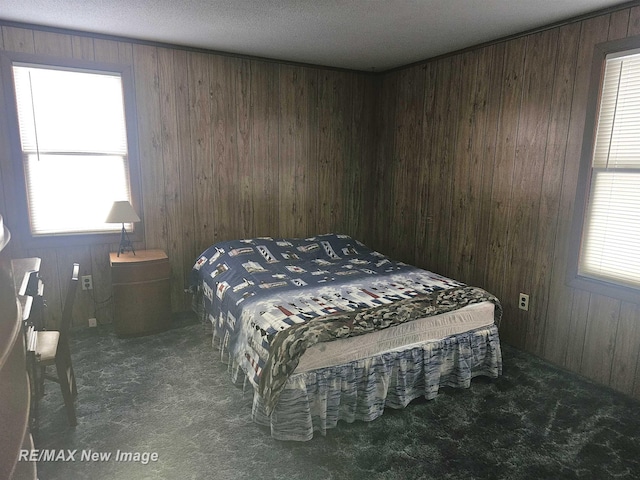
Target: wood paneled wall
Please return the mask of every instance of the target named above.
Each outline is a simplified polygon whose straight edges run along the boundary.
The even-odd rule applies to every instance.
[[[611,387],[640,398],[640,305],[570,288],[565,283],[568,254],[568,241],[577,184],[591,64],[595,43],[640,34],[640,7],[633,7],[392,72],[382,78],[379,121],[382,134],[376,165],[375,223],[367,236],[372,239],[372,246],[393,256],[486,289],[496,294],[504,304],[501,339]],[[530,308],[527,313],[516,308],[519,291],[530,294]]]
[[[194,256],[216,240],[263,235],[304,236],[332,230],[351,234],[389,255],[495,292],[505,306],[501,329],[503,340],[640,399],[640,306],[570,288],[565,284],[569,232],[575,199],[593,45],[607,40],[640,34],[640,6],[610,13],[384,74],[370,75],[284,64],[8,26],[2,26],[1,49],[129,63],[134,68],[146,241],[137,248],[165,248],[171,259],[173,281],[172,298],[174,311],[189,310],[189,300],[182,290]],[[14,255],[41,255],[52,322],[56,322],[67,266],[78,260],[94,279],[96,301],[109,298],[108,253],[115,245],[23,250],[13,242]],[[0,117],[0,209],[9,225],[15,222],[13,180],[4,120]],[[75,320],[81,326],[97,307],[87,292],[81,292]],[[516,306],[519,291],[531,294],[530,311],[522,312]],[[95,312],[100,321],[111,321],[108,301]]]
[[[365,203],[360,181],[372,162],[374,151],[373,136],[375,95],[375,78],[366,74],[286,64],[92,37],[5,25],[1,27],[0,48],[5,50],[128,64],[134,71],[142,198],[145,239],[134,247],[166,249],[172,268],[172,306],[176,312],[190,310],[190,297],[184,294],[188,272],[199,253],[216,241],[257,236],[304,236],[335,231],[362,237],[365,223],[359,211]],[[61,312],[61,301],[72,262],[81,263],[81,273],[94,275],[94,291],[80,291],[73,317],[76,326],[86,326],[88,317],[97,317],[99,322],[111,322],[112,314],[108,255],[117,245],[94,245],[29,249],[20,246],[16,201],[20,192],[14,191],[14,168],[11,162],[5,114],[0,122],[0,211],[13,231],[12,256],[41,256],[50,325],[57,325]]]

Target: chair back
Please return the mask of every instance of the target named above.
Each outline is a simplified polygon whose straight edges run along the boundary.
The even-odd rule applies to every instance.
[[[60,330],[60,337],[66,338],[70,329],[72,318],[72,312],[78,284],[79,274],[79,263],[74,263],[71,277],[69,283],[63,309]]]

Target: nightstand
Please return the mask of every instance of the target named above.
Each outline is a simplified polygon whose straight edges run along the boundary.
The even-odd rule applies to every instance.
[[[165,252],[161,250],[143,250],[141,251],[121,253],[119,257],[116,252],[110,253],[110,259],[114,308],[114,326],[115,332],[119,337],[140,336],[159,332],[169,329],[171,321],[170,285],[170,269],[169,260]]]

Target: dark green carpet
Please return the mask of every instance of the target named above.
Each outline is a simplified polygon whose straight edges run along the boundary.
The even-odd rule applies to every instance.
[[[414,401],[406,410],[388,410],[375,422],[342,423],[325,437],[318,435],[306,443],[272,441],[267,431],[250,421],[250,394],[243,398],[241,389],[231,384],[226,367],[220,363],[200,325],[182,321],[171,332],[134,339],[118,339],[107,326],[76,332],[72,348],[79,389],[77,408],[79,426],[68,428],[58,385],[48,382],[46,398],[41,401],[39,428],[35,435],[36,448],[77,450],[74,462],[39,462],[39,479],[339,479],[581,479],[640,478],[640,402],[595,385],[508,346],[503,346],[504,374],[499,380],[475,379],[467,390],[443,389],[434,401]],[[158,461],[147,463],[114,461],[117,451],[158,453]],[[113,455],[108,461],[82,461],[80,453],[90,451]]]

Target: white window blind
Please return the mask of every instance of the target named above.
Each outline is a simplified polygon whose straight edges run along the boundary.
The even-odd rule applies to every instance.
[[[579,275],[634,288],[640,288],[640,52],[630,52],[626,54],[607,57],[601,97],[594,149],[588,207],[583,231],[582,246],[578,270]]]
[[[34,236],[119,231],[122,226],[104,223],[114,200],[131,200],[122,81],[119,73],[84,71],[14,63],[13,71],[31,230]]]

